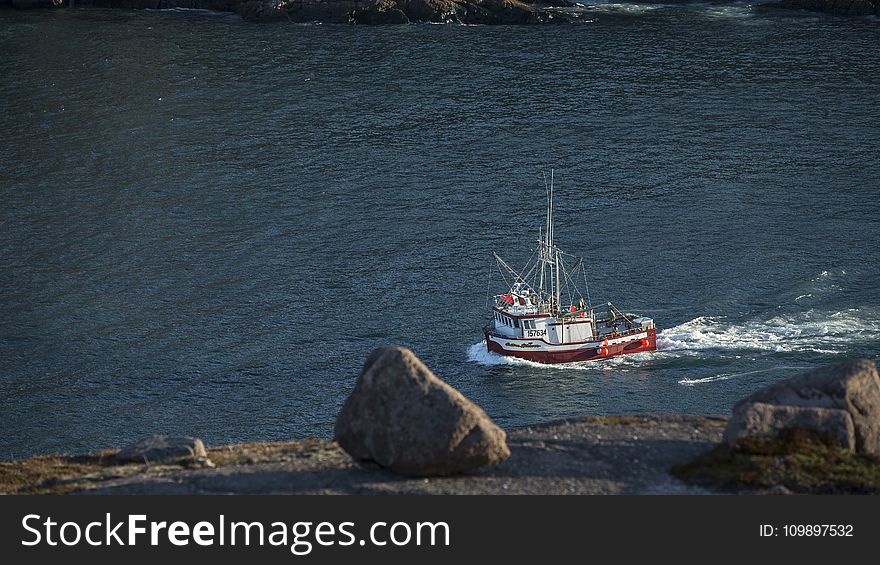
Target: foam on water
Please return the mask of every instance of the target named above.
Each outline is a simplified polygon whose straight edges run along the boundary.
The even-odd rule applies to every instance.
[[[663,330],[658,334],[658,351],[684,351],[717,349],[730,350],[785,352],[813,352],[827,354],[843,353],[849,345],[873,339],[880,333],[880,320],[858,308],[833,312],[810,310],[801,313],[764,317],[739,323],[722,316],[701,316],[674,327]]]
[[[638,15],[670,7],[669,5],[661,4],[645,4],[613,3],[596,4],[586,3],[577,7],[580,9],[591,12],[600,12],[620,14],[625,14]]]
[[[687,7],[692,9],[701,11],[705,15],[712,18],[726,19],[731,18],[747,18],[752,16],[752,6],[748,4],[724,5],[720,5],[716,3],[706,2],[695,2],[687,4]]]
[[[687,386],[693,386],[698,384],[702,384],[730,379],[734,375],[726,374],[721,374],[717,375],[703,378],[693,379],[685,378],[678,381],[679,384]]]
[[[499,355],[488,351],[486,345],[486,340],[470,345],[467,351],[467,357],[469,361],[488,366],[496,365],[513,364],[512,361],[522,361],[520,360]]]
[[[723,19],[735,19],[750,18],[753,14],[750,6],[710,6],[705,9],[706,15],[712,18]]]
[[[739,377],[763,373],[783,371],[802,371],[811,368],[804,366],[783,366],[751,371],[735,373],[723,373],[702,378],[690,379],[692,378],[683,378],[677,382],[684,386],[692,386],[727,380]]]

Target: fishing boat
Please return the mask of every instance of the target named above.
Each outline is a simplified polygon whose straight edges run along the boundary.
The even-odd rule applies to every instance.
[[[547,196],[546,221],[538,230],[538,244],[524,270],[516,271],[495,252],[493,270],[501,273],[507,292],[492,296],[493,323],[483,329],[487,351],[541,363],[564,363],[606,359],[622,355],[656,350],[656,330],[653,318],[625,313],[611,303],[595,309],[591,306],[584,258],[563,252],[556,246],[553,212],[553,171],[548,182],[545,176],[545,188]]]

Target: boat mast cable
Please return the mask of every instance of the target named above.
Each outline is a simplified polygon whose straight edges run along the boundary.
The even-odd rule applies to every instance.
[[[494,256],[497,263],[505,268],[510,273],[515,277],[515,282],[523,283],[527,285],[527,282],[523,276],[507,264],[497,253],[493,252],[493,256]],[[514,286],[510,284],[511,288]],[[503,270],[502,273],[503,276]]]
[[[491,296],[491,283],[493,268],[493,266],[490,266],[488,275],[487,289],[486,298],[486,305],[488,308],[490,298]]]

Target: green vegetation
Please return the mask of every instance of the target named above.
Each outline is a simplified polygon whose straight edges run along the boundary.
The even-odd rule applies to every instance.
[[[22,494],[63,493],[81,489],[76,485],[98,474],[106,476],[106,470],[116,467],[113,466],[115,451],[107,451],[94,454],[75,456],[42,456],[19,461],[0,462],[0,494]]]
[[[114,480],[140,475],[150,475],[201,469],[205,466],[193,461],[182,460],[175,464],[152,465],[120,461],[116,458],[117,450],[108,450],[93,454],[40,456],[27,459],[0,463],[0,494],[58,494],[86,490],[107,485]],[[310,439],[300,442],[262,442],[221,447],[207,450],[212,467],[241,466],[268,463],[282,463],[311,458],[324,458],[344,455],[336,445],[329,442]]]
[[[880,459],[851,453],[823,437],[803,430],[793,430],[777,438],[749,439],[740,440],[734,450],[722,444],[691,462],[673,467],[670,473],[686,482],[726,490],[758,490],[782,486],[795,493],[822,494],[880,494]]]
[[[208,456],[212,463],[217,467],[289,462],[297,460],[313,458],[325,458],[335,456],[342,456],[347,457],[335,443],[310,438],[303,441],[295,442],[257,442],[246,444],[240,444],[216,448],[208,449]]]

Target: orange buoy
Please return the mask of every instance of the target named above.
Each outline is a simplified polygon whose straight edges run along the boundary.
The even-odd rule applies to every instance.
[[[650,342],[649,341],[648,339],[643,339],[641,342],[642,347],[648,347]]]
[[[608,349],[603,347],[601,350],[601,354],[604,356],[607,356],[609,352]]]
[[[606,339],[604,340],[603,340],[602,344],[603,346],[607,346],[608,344],[608,340]]]

